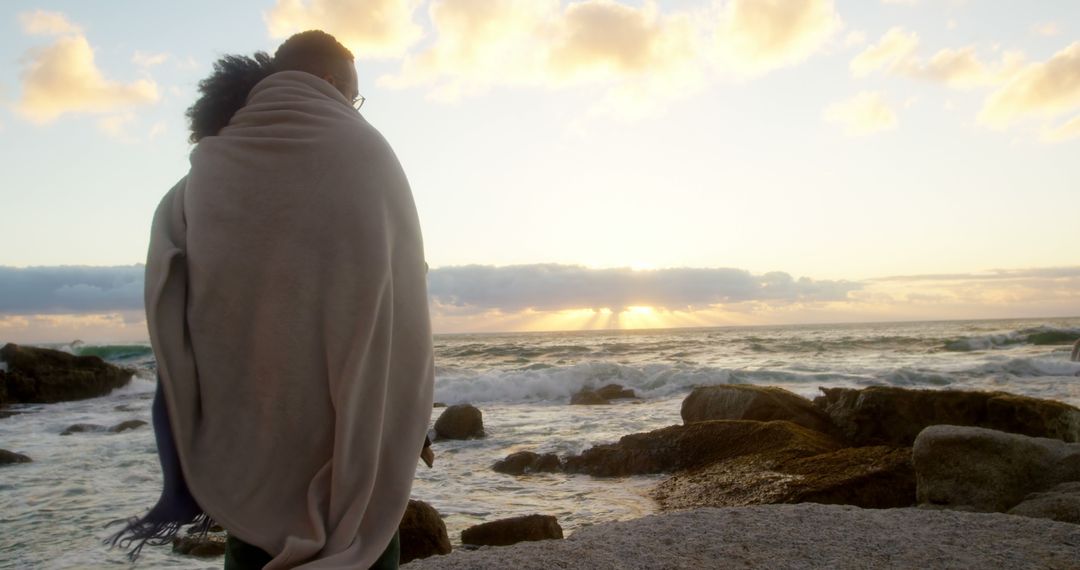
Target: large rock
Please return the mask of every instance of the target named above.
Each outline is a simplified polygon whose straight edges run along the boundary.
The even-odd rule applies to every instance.
[[[526,541],[534,541],[563,538],[563,531],[554,516],[534,514],[488,522],[465,529],[461,535],[462,543],[477,546],[505,546]]]
[[[399,527],[401,552],[400,557],[400,563],[404,564],[410,561],[437,555],[443,555],[451,553],[451,545],[444,522],[435,508],[425,502],[417,500],[410,500]]]
[[[811,502],[829,504],[845,504],[868,508],[890,508],[911,506],[915,500],[915,479],[909,448],[864,447],[844,449],[803,457],[768,450],[717,462],[698,469],[676,474],[657,485],[652,493],[662,510],[681,510],[705,506],[730,507],[763,504]]]
[[[521,451],[509,455],[502,460],[496,462],[492,467],[494,471],[507,474],[516,475],[544,472],[560,472],[563,468],[561,459],[555,453],[549,453],[541,455],[530,451]]]
[[[785,420],[822,433],[832,433],[836,431],[829,417],[809,400],[781,388],[749,385],[719,385],[695,388],[682,404],[681,415],[684,423],[712,420],[751,420],[762,421]]]
[[[601,476],[621,476],[667,472],[691,469],[731,458],[768,452],[777,458],[811,456],[840,449],[842,445],[829,436],[786,421],[763,422],[714,420],[664,428],[650,432],[627,435],[621,438],[618,443],[595,446],[576,456],[567,457],[564,464],[566,471]]]
[[[32,459],[28,456],[3,449],[0,449],[0,466],[5,465],[32,462]]]
[[[447,407],[437,420],[434,426],[438,439],[467,439],[485,437],[484,429],[481,411],[472,405],[461,404]]]
[[[932,425],[974,426],[1037,437],[1053,438],[1069,442],[1080,441],[1080,409],[1060,402],[996,392],[980,392],[949,390],[913,390],[891,387],[870,387],[860,390],[841,388],[822,388],[824,395],[815,399],[814,404],[826,412],[848,440],[857,445],[877,445],[910,446],[922,430]]]
[[[628,389],[618,384],[608,384],[598,389],[584,388],[572,395],[570,404],[575,405],[603,405],[610,404],[611,400],[622,399],[634,399],[637,397],[635,393],[632,389]]]
[[[1008,511],[1009,514],[1038,518],[1042,518],[1076,524],[1080,524],[1080,482],[1075,481],[1060,484],[1045,492],[1030,494],[1020,503]]]
[[[16,403],[48,403],[89,398],[105,395],[114,389],[126,385],[134,374],[134,370],[117,367],[107,363],[97,356],[77,356],[56,350],[15,345],[10,343],[0,348],[0,357],[7,365],[7,372],[0,371],[0,405]]]
[[[918,502],[924,505],[989,512],[1004,512],[1022,502],[1029,494],[1047,490],[1060,483],[1080,480],[1080,444],[1066,443],[1056,439],[1036,438],[981,428],[938,425],[926,428],[917,438],[913,450],[913,459],[916,473]]]

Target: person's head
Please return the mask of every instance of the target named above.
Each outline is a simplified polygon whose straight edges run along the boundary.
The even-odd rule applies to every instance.
[[[353,101],[359,94],[357,76],[352,52],[339,42],[331,34],[318,30],[308,30],[294,35],[280,45],[274,55],[274,67],[276,71],[296,70],[306,72],[324,79],[340,91],[349,101]]]
[[[196,143],[204,137],[217,135],[229,122],[234,114],[244,105],[251,90],[259,81],[277,71],[303,71],[326,80],[352,102],[358,97],[358,83],[353,54],[331,35],[318,30],[311,30],[293,35],[278,48],[273,58],[264,52],[256,52],[253,57],[234,55],[227,55],[215,62],[213,73],[197,85],[201,96],[186,112],[190,125],[190,142]]]

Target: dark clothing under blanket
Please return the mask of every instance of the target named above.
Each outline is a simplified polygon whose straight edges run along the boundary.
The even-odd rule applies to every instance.
[[[224,570],[261,570],[273,557],[257,547],[244,542],[231,535],[227,537]],[[390,543],[376,562],[371,566],[371,570],[395,570],[399,567],[400,551],[400,540],[399,533],[395,533]]]

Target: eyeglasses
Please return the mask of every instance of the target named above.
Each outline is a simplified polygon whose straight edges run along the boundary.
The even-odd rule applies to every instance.
[[[358,111],[360,110],[366,100],[365,96],[358,95],[352,99],[351,103],[354,109]]]

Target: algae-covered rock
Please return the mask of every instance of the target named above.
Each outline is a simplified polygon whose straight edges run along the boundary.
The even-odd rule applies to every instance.
[[[49,403],[90,398],[104,395],[127,384],[134,374],[133,370],[115,366],[107,363],[97,356],[77,356],[57,350],[9,344],[0,349],[0,358],[7,364],[7,372],[0,371],[0,405],[19,403]]]

